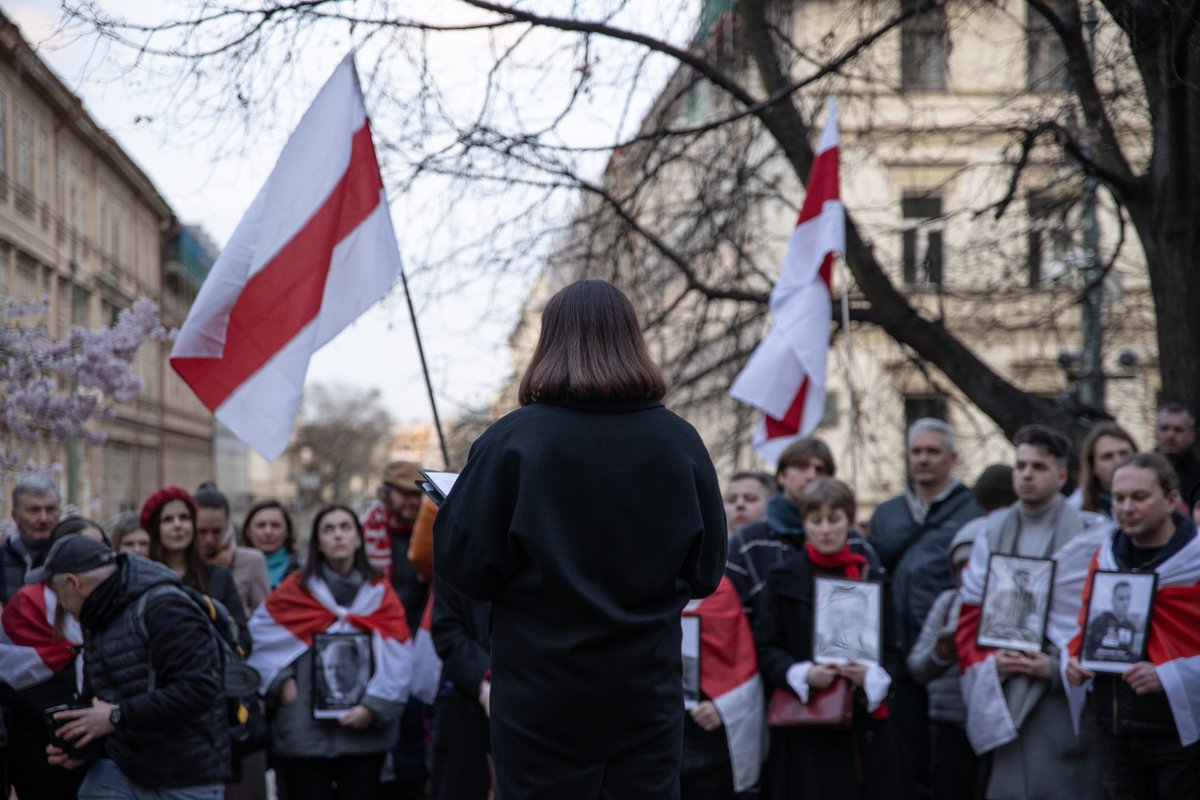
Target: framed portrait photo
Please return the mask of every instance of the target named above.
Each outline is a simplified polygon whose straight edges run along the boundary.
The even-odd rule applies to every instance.
[[[882,656],[882,585],[879,581],[839,579],[816,577],[814,592],[813,661],[817,663],[840,663],[849,660],[865,663],[880,664]]]
[[[1123,673],[1131,666],[1145,659],[1145,650],[1157,581],[1156,573],[1130,573],[1099,570],[1093,573],[1082,646],[1080,663],[1089,670],[1100,672]]]
[[[319,720],[336,719],[352,707],[361,703],[374,670],[373,648],[370,633],[314,634],[311,650],[313,661],[313,692],[312,717]]]
[[[700,681],[700,641],[701,619],[696,616],[686,615],[681,617],[682,637],[681,641],[683,697],[685,709],[691,709],[697,706],[701,700]]]
[[[1040,651],[1044,641],[1055,570],[1054,560],[992,554],[989,559],[981,610],[977,642],[979,646],[1024,651]]]

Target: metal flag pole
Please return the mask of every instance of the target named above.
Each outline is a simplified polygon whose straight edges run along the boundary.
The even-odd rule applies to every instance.
[[[421,338],[416,314],[408,284],[405,270],[401,268],[400,272],[406,300],[409,311],[423,374],[430,402],[434,423],[438,436],[445,469],[450,470],[451,466],[446,439],[441,423]]]
[[[848,396],[851,461],[851,483],[857,495],[858,488],[859,462],[858,405],[855,397],[852,379],[851,362],[853,353],[851,344],[849,302],[849,292],[850,274],[846,260],[844,256],[838,258],[841,268],[841,318],[844,343],[845,378]]]

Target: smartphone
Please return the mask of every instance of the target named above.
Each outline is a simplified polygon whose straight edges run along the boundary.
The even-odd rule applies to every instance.
[[[51,739],[50,744],[64,751],[68,756],[73,757],[77,755],[74,743],[57,736],[55,731],[67,723],[55,719],[55,714],[63,711],[89,708],[91,706],[85,705],[62,704],[44,710],[45,719]]]

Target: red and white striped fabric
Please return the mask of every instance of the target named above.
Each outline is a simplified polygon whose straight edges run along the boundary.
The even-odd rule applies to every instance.
[[[171,357],[172,366],[206,406],[241,439],[270,461],[286,450],[311,355],[383,296],[401,273],[401,264],[352,53],[338,66],[292,134],[276,164],[205,281],[176,340]]]
[[[720,716],[726,733],[736,791],[742,791],[751,787],[758,781],[764,749],[764,717],[763,686],[758,667],[754,639],[740,600],[730,580],[726,576],[713,594],[702,600],[692,600],[683,611],[683,615],[700,617],[700,690],[712,701]]]
[[[431,620],[434,601],[433,591],[431,591],[418,629],[414,638],[413,649],[413,675],[411,691],[412,696],[428,705],[433,704],[437,697],[441,683],[442,662],[437,653],[431,634]]]
[[[324,581],[316,575],[303,584],[298,573],[293,573],[259,606],[249,621],[249,630],[255,646],[246,662],[259,671],[262,679],[260,690],[264,694],[281,671],[308,650],[316,633],[367,632],[371,634],[375,668],[366,690],[367,694],[385,701],[403,703],[408,699],[412,677],[412,646],[403,608],[391,586],[382,579],[360,589],[350,608],[338,606]]]
[[[1200,535],[1154,569],[1158,579],[1146,645],[1148,659],[1154,664],[1168,700],[1182,745],[1186,747],[1200,740]],[[1078,626],[1082,628],[1091,587],[1091,575],[1095,570],[1122,571],[1113,551],[1113,538],[1109,537],[1099,548],[1089,568]],[[1087,687],[1072,687],[1065,682],[1077,731]],[[1079,657],[1082,637],[1081,629],[1070,642],[1070,654]]]
[[[967,712],[966,732],[975,752],[981,755],[1015,740],[1018,735],[1018,723],[1014,720],[995,664],[994,649],[979,647],[976,642],[990,553],[987,535],[976,539],[960,588],[962,603],[955,637],[960,671],[960,686]],[[1113,528],[1105,524],[1085,528],[1051,554],[1055,567],[1046,632],[1046,640],[1065,655],[1070,641],[1077,631],[1081,599],[1091,557],[1101,541]]]
[[[791,442],[812,433],[824,412],[827,356],[832,312],[831,283],[833,252],[845,252],[845,214],[839,191],[839,135],[835,98],[829,98],[826,123],[808,181],[806,196],[795,228],[789,240],[781,273],[770,298],[770,309],[776,321],[732,385],[730,396],[765,412],[752,442],[761,458],[773,463]]]
[[[76,660],[76,689],[82,689],[82,655],[79,647],[82,643],[82,635],[78,619],[68,614],[64,627],[65,640],[54,637],[53,627],[58,599],[48,585],[43,583],[23,586],[14,594],[0,616],[0,675],[14,690],[19,691],[38,685],[57,674]]]

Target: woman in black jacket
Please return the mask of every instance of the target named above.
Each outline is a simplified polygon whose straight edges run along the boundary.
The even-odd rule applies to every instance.
[[[474,599],[492,601],[491,723],[498,796],[527,799],[617,797],[668,800],[679,796],[682,689],[679,615],[689,598],[707,596],[719,586],[725,559],[725,518],[720,488],[704,443],[690,425],[663,407],[664,381],[648,354],[632,305],[618,289],[605,281],[588,279],[562,289],[544,307],[541,336],[518,393],[523,407],[498,421],[475,442],[466,466],[434,523],[435,570],[438,577]]]
[[[893,640],[887,591],[880,591],[882,607],[874,618],[881,626],[873,637],[842,627],[845,647],[882,650],[880,662],[850,659],[840,664],[814,662],[815,595],[818,577],[851,580],[879,580],[883,577],[876,556],[864,542],[847,540],[855,515],[855,494],[847,484],[832,478],[821,478],[806,486],[799,504],[807,540],[802,550],[769,570],[756,629],[759,661],[768,693],[793,691],[805,703],[837,681],[848,681],[855,701],[851,728],[771,726],[770,749],[762,783],[763,800],[881,800],[904,797],[910,783],[899,760],[887,718],[886,699],[899,654]]]
[[[240,644],[249,653],[251,643],[246,623],[245,609],[231,571],[225,566],[207,564],[201,553],[198,539],[195,535],[196,506],[191,494],[181,487],[167,486],[154,493],[144,504],[140,513],[141,526],[150,534],[150,558],[171,568],[182,578],[185,584],[219,602],[238,624]]]

